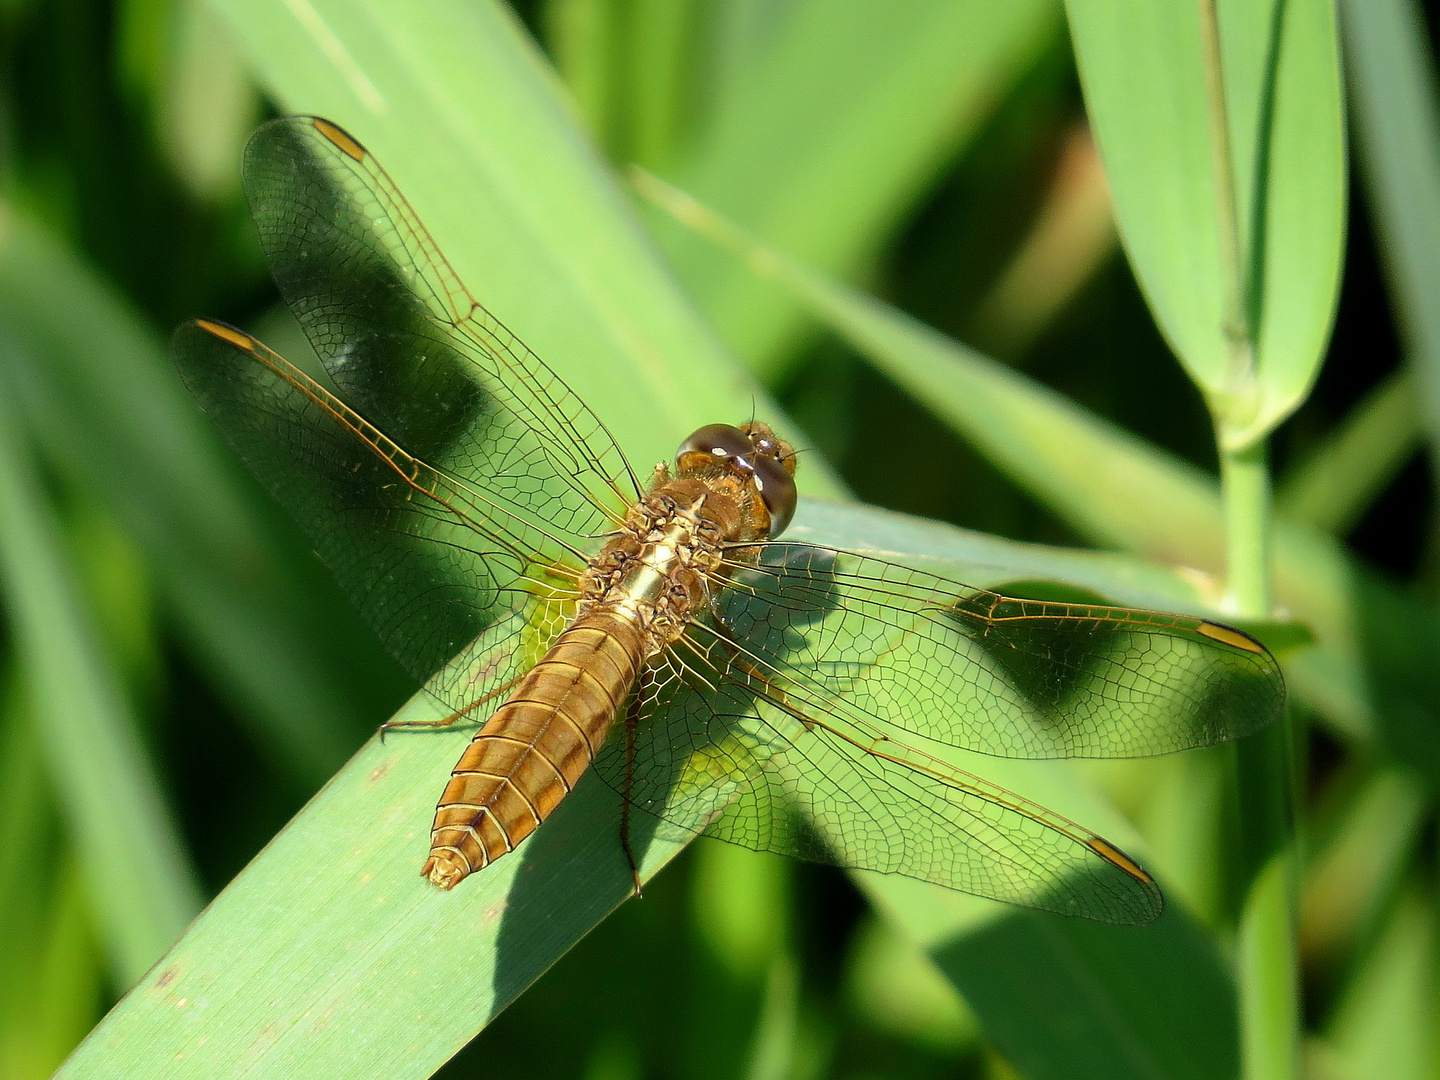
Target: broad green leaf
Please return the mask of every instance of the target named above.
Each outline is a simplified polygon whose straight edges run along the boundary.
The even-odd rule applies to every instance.
[[[308,792],[337,766],[359,739],[355,717],[373,715],[374,701],[396,700],[394,669],[350,611],[306,544],[289,531],[210,428],[179,380],[159,338],[98,276],[37,225],[6,204],[0,206],[0,365],[43,449],[122,522],[139,545],[158,588],[186,629],[185,639],[240,707],[239,715],[257,722],[257,735],[297,786]]]
[[[840,275],[862,273],[896,223],[965,143],[1058,27],[1053,0],[1011,0],[1000,5],[979,0],[921,0],[901,5],[801,0],[749,25],[703,98],[707,105],[683,154],[662,173],[785,251]],[[670,261],[724,337],[749,365],[771,383],[783,378],[785,353],[805,323],[794,303],[669,223],[657,221],[657,235]]]
[[[1411,0],[1344,0],[1340,5],[1359,157],[1402,337],[1417,377],[1418,395],[1434,461],[1440,462],[1440,222],[1435,209],[1440,203],[1440,112],[1433,51],[1422,8]]]
[[[63,545],[8,399],[8,383],[0,387],[0,458],[0,575],[12,633],[33,694],[32,705],[52,789],[58,793],[69,841],[82,856],[80,866],[110,964],[120,985],[129,986],[173,942],[200,904],[198,890],[140,742],[136,722],[88,616],[70,568],[62,560]]]
[[[102,1023],[61,1072],[62,1077],[135,1076],[166,1062],[167,1075],[209,1077],[241,1064],[258,1076],[427,1076],[629,894],[629,874],[618,843],[619,797],[593,777],[583,781],[550,820],[515,853],[445,894],[420,879],[434,799],[470,731],[393,734],[370,742],[203,914],[182,941]],[[816,501],[804,504],[795,532],[805,539],[867,550],[930,552],[930,565],[984,585],[1021,577],[1061,579],[1129,601],[1185,606],[1196,598],[1184,579],[1113,556],[1021,545],[895,514]],[[926,927],[938,943],[958,936],[956,910],[972,925],[1011,910],[910,881],[866,875],[866,887],[887,898],[884,910],[918,937]],[[1078,788],[1065,765],[977,760],[1009,786],[1131,842],[1122,822]],[[969,978],[1046,969],[1071,930],[1062,919],[1060,936],[1022,922],[1019,941],[1034,940],[1022,965],[997,955],[977,958]],[[1094,1053],[1115,1059],[1133,1033],[1106,985],[1077,1006],[1095,1010]],[[1170,974],[1209,960],[1204,947],[1167,950]],[[677,849],[658,839],[644,849],[643,874],[650,877]],[[421,693],[398,718],[436,717],[445,711]],[[1194,1016],[1211,1016],[1215,1001],[1181,995]],[[1216,975],[1208,969],[1197,981],[1207,995]]]
[[[1193,0],[1068,0],[1067,9],[1088,112],[1109,176],[1121,239],[1154,315],[1176,354],[1210,402],[1224,446],[1242,449],[1270,431],[1304,399],[1323,355],[1337,298],[1345,225],[1345,146],[1333,6],[1325,0],[1217,0],[1225,130],[1212,125],[1201,9]],[[1233,212],[1227,213],[1226,187],[1233,188]],[[1228,186],[1219,171],[1228,155]]]

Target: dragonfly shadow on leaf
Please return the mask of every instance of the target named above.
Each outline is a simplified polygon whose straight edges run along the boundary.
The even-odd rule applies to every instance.
[[[434,289],[412,270],[417,253],[408,250],[424,233],[403,234],[392,227],[391,218],[372,205],[374,198],[355,183],[353,172],[318,160],[302,129],[281,124],[262,127],[246,150],[245,182],[266,257],[277,283],[343,398],[414,456],[444,468],[459,450],[467,452],[486,442],[485,422],[504,423],[474,375],[474,367],[453,339],[453,328],[436,320],[423,294]]]

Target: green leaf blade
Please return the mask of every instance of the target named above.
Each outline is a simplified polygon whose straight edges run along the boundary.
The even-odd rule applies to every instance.
[[[1051,0],[1016,0],[1003,4],[927,0],[898,7],[830,4],[822,0],[805,0],[750,34],[707,98],[714,103],[686,153],[662,170],[666,176],[787,252],[844,277],[864,272],[887,234],[932,182],[947,160],[965,147],[1005,92],[1055,34],[1058,12]],[[655,223],[665,253],[729,344],[772,385],[785,377],[786,354],[805,322],[793,302],[662,220]]]
[[[139,739],[136,720],[88,618],[71,570],[59,557],[63,547],[8,399],[0,398],[0,576],[20,652],[32,682],[33,706],[51,785],[61,803],[71,845],[81,854],[81,865],[112,969],[121,983],[129,986],[174,941],[201,903],[194,875]]]
[[[1221,57],[1236,219],[1227,222],[1216,172],[1218,154],[1207,95],[1203,30],[1195,4],[1070,0],[1067,6],[1090,117],[1111,184],[1122,241],[1158,324],[1186,369],[1209,399],[1227,445],[1243,446],[1268,432],[1305,398],[1323,355],[1337,299],[1345,223],[1345,145],[1333,9],[1321,0],[1286,3],[1219,5]],[[1254,341],[1254,363],[1237,369],[1232,351],[1237,336]],[[1231,272],[1239,276],[1241,313],[1230,312]],[[1238,266],[1229,267],[1226,232],[1236,235]],[[1246,325],[1226,328],[1239,316]]]

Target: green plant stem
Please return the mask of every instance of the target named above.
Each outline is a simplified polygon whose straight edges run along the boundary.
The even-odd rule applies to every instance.
[[[1289,1080],[1299,1074],[1299,993],[1297,977],[1297,883],[1293,826],[1290,728],[1287,719],[1236,746],[1236,780],[1239,808],[1242,895],[1237,953],[1243,1073],[1246,1080]],[[1270,610],[1271,495],[1264,440],[1242,450],[1221,452],[1221,471],[1227,547],[1227,594],[1232,610],[1244,617],[1265,617]]]
[[[1270,616],[1271,600],[1270,544],[1273,517],[1271,489],[1265,441],[1261,440],[1249,447],[1236,451],[1221,450],[1221,475],[1226,537],[1227,604],[1236,615],[1247,618],[1264,618]]]
[[[1236,788],[1239,801],[1241,892],[1237,962],[1243,1076],[1248,1080],[1293,1080],[1299,1069],[1299,995],[1297,965],[1298,894],[1295,859],[1291,738],[1287,719],[1270,730],[1244,740],[1236,749]],[[1266,441],[1262,438],[1236,445],[1231,432],[1251,422],[1248,408],[1233,416],[1234,410],[1253,397],[1256,352],[1255,329],[1245,301],[1250,292],[1240,228],[1216,0],[1199,0],[1219,245],[1224,278],[1223,333],[1229,355],[1229,394],[1215,403],[1226,533],[1226,593],[1230,608],[1240,617],[1269,617],[1272,608],[1270,567],[1273,514]]]
[[[1251,881],[1240,920],[1237,944],[1237,966],[1242,1046],[1242,1075],[1248,1080],[1286,1080],[1299,1075],[1299,990],[1296,977],[1295,912],[1296,871],[1294,845],[1287,844],[1276,851]]]

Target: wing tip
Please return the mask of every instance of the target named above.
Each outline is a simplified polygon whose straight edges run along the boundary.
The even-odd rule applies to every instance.
[[[309,122],[323,137],[343,153],[358,162],[362,161],[368,156],[368,152],[362,143],[343,128],[333,122],[320,117],[310,117]]]
[[[1164,899],[1157,883],[1151,874],[1118,847],[1102,837],[1093,834],[1085,839],[1086,846],[1108,864],[1124,873],[1141,891],[1144,901],[1143,907],[1126,911],[1123,917],[1103,920],[1130,925],[1145,925],[1154,921],[1164,912]]]
[[[1259,655],[1268,655],[1268,650],[1256,639],[1250,635],[1227,625],[1206,620],[1200,620],[1196,626],[1197,632],[1210,639],[1229,646]]]
[[[206,318],[196,318],[189,324],[241,350],[254,353],[258,345],[257,340],[250,335],[226,323]]]

